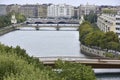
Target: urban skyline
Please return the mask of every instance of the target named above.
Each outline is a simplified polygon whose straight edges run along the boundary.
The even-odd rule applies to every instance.
[[[57,0],[59,1],[53,0],[33,0],[35,1],[31,0],[21,0],[23,1],[19,0],[0,0],[0,4],[8,4],[6,5],[13,4],[38,4],[36,3],[41,4],[50,4],[48,3],[57,4],[65,4],[63,3],[75,6],[79,6],[81,4],[86,5],[84,4],[90,3],[88,4],[102,5],[109,5],[116,6],[120,5],[120,0],[108,0],[110,1],[106,0],[84,0],[86,1],[80,0],[74,0],[76,1],[70,0]]]

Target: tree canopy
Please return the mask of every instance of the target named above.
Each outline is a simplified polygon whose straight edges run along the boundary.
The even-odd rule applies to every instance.
[[[14,13],[12,12],[8,14],[3,16],[0,16],[0,28],[5,27],[11,25],[11,15]],[[25,21],[26,20],[25,16],[20,14],[21,13],[15,13],[16,19],[17,19],[17,23],[20,23]]]
[[[55,64],[58,65],[53,69],[58,69],[62,70],[62,72],[58,72],[54,71],[51,67],[46,67],[40,62],[38,58],[30,57],[26,52],[23,48],[22,50],[18,45],[16,48],[5,46],[1,44],[0,45],[0,80],[96,80],[93,70],[92,71],[91,67],[85,66],[80,64],[72,63],[65,62],[65,63],[61,61],[59,61]]]

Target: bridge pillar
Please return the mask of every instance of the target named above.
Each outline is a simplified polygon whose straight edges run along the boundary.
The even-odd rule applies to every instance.
[[[35,26],[36,30],[40,30],[39,29],[38,23],[36,27]]]
[[[60,28],[58,23],[56,29],[58,31],[59,31],[59,27]]]

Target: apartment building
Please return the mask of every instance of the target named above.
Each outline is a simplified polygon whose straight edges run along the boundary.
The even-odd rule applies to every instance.
[[[74,16],[74,7],[70,5],[63,4],[55,5],[51,4],[53,5],[49,5],[47,11],[48,12],[47,15],[49,17],[57,18],[61,17],[70,18]]]
[[[10,4],[12,5],[8,5],[6,11],[7,9],[7,13],[14,12],[19,13],[19,8],[20,10],[21,5],[15,4]]]
[[[101,14],[99,17],[98,15],[97,24],[100,30],[105,32],[112,31],[116,33],[116,35],[117,33],[120,39],[120,12],[116,13],[118,14]]]
[[[40,18],[46,18],[47,16],[47,6],[49,5],[45,4],[41,4],[43,5],[38,5],[37,8],[37,17]]]
[[[7,9],[6,11],[7,5],[0,5],[0,16],[8,14],[7,13]]]
[[[88,3],[85,5],[80,5],[79,8],[79,13],[80,17],[82,15],[87,15],[91,13],[92,11],[92,13],[96,13],[99,8],[98,6],[94,5],[89,5]]]
[[[36,6],[38,5],[22,5],[20,8],[19,12],[27,17],[37,17],[37,10]]]

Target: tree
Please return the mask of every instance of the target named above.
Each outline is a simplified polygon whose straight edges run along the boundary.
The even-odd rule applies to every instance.
[[[80,65],[82,64],[77,63],[63,62],[59,60],[58,61],[57,63],[56,61],[56,67],[55,68],[60,70],[62,71],[58,72],[58,76],[63,79],[68,80],[96,80],[95,75],[93,71],[90,66]]]
[[[119,49],[119,43],[115,42],[108,42],[107,44],[107,48],[111,50],[115,50],[115,51]]]
[[[85,15],[84,18],[85,20],[90,22],[91,23],[96,23],[97,21],[97,15],[95,13],[91,12],[89,15]]]
[[[111,42],[111,41],[115,42],[119,42],[119,40],[118,35],[113,32],[114,31],[108,31],[110,32],[106,32],[105,37],[107,42]]]
[[[90,23],[89,22],[86,22],[82,23],[79,29],[79,36],[80,34],[79,40],[80,40],[82,44],[84,44],[84,40],[87,34],[93,31],[93,28],[92,28]]]
[[[8,14],[3,16],[0,16],[0,28],[5,27],[11,25],[11,15],[14,13],[12,12]],[[22,15],[18,13],[15,13],[18,23],[24,22],[26,20],[25,16]]]

